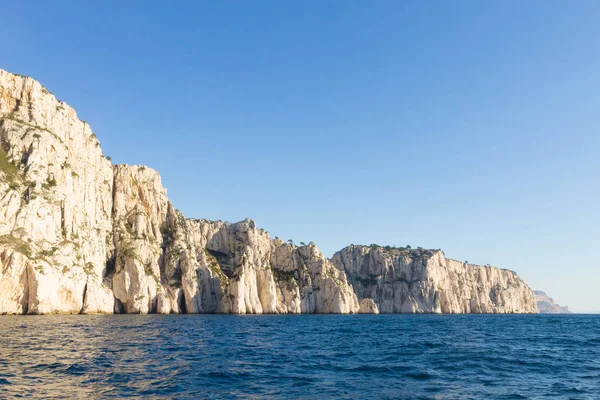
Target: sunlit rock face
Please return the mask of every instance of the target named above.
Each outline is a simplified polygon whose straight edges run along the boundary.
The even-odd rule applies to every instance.
[[[88,124],[78,119],[74,110],[40,85],[37,81],[0,70],[0,196],[0,252],[2,261],[0,301],[0,313],[77,313],[84,310],[84,299],[87,288],[98,293],[103,289],[103,279],[112,230],[111,213],[112,208],[113,174],[111,163],[103,156],[99,143]],[[112,310],[114,304],[106,305],[102,296],[88,296],[87,309],[107,312]]]
[[[253,313],[353,313],[358,311],[358,302],[343,273],[335,268],[314,245],[298,247],[270,237],[264,230],[257,228],[254,221],[247,220],[232,224],[228,223],[186,219],[178,212],[171,210],[168,219],[168,241],[165,269],[169,281],[180,285],[184,293],[186,312]]]
[[[533,312],[535,308],[529,288],[512,272],[489,267],[472,266],[445,259],[442,252],[423,255],[391,255],[356,247],[344,249],[329,261],[314,244],[298,246],[271,237],[250,220],[233,223],[185,218],[169,201],[158,172],[143,166],[112,165],[87,123],[79,119],[74,110],[32,79],[0,71],[0,314],[95,313],[349,313],[406,312]]]
[[[373,299],[367,298],[368,299],[363,299],[360,303],[359,313],[362,314],[379,314],[379,310],[377,305],[375,301]]]
[[[396,248],[376,246],[353,246],[345,248],[334,255],[332,261],[336,267],[345,272],[359,300],[368,298],[373,299],[382,313],[537,313],[537,308],[533,292],[514,272],[489,266],[482,266],[464,263],[446,258],[443,252],[439,250]]]

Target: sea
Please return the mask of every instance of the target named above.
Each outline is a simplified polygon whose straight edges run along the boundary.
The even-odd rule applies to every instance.
[[[139,315],[71,316],[50,315],[46,316],[0,316],[0,398],[81,399],[139,398],[162,399],[489,399],[600,399],[600,315]]]

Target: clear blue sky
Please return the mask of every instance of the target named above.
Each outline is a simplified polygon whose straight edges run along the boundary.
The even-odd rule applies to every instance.
[[[173,204],[191,217],[236,221],[250,216],[274,236],[299,241],[315,241],[327,255],[351,243],[407,245],[444,249],[448,257],[516,270],[527,282],[577,311],[600,311],[600,188],[600,1],[375,1],[270,1],[216,2],[24,1],[3,3],[0,30],[0,68],[36,78],[78,111],[79,116],[89,122],[113,162],[148,165],[160,171]]]

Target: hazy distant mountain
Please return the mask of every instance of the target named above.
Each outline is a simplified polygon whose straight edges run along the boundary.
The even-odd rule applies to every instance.
[[[540,314],[566,314],[571,313],[567,306],[561,306],[555,303],[553,299],[548,296],[545,292],[541,291],[535,291],[534,289],[535,298],[536,296],[537,306]]]

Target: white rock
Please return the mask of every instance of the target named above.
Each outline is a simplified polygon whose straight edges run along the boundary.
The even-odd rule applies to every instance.
[[[0,247],[0,314],[23,314],[27,312],[28,298],[28,290],[29,290],[27,277],[28,259],[23,255],[10,249]]]
[[[374,300],[369,298],[367,299],[363,299],[360,303],[359,313],[362,314],[379,314],[379,310]]]
[[[426,250],[388,249],[378,246],[356,246],[352,245],[335,254],[332,260],[337,267],[345,271],[359,299],[373,298],[382,313],[536,313],[537,309],[533,293],[529,287],[512,271],[492,267],[467,264],[446,258],[441,250]]]
[[[0,160],[5,158],[0,176],[0,189],[3,194],[0,200],[0,245],[7,249],[25,251],[28,274],[19,281],[12,279],[15,288],[27,281],[28,293],[20,293],[21,312],[38,313],[63,312],[71,313],[80,312],[83,305],[83,292],[88,274],[103,276],[107,257],[107,237],[112,231],[111,217],[112,199],[112,166],[103,156],[99,143],[86,123],[78,119],[74,110],[58,100],[35,80],[0,71]],[[9,265],[9,270],[22,270],[22,258],[12,258],[17,265]],[[0,312],[12,312],[15,307],[0,307]],[[3,271],[0,280],[7,282]]]
[[[91,313],[323,313],[392,312],[536,312],[532,291],[512,272],[489,267],[468,265],[447,259],[440,250],[429,254],[391,254],[355,246],[342,250],[329,261],[313,244],[299,247],[271,237],[249,219],[234,224],[188,219],[174,209],[156,171],[142,166],[110,165],[89,125],[77,118],[75,111],[41,86],[37,81],[0,70],[0,251],[0,314]]]
[[[112,291],[102,282],[96,276],[88,276],[86,290],[84,296],[82,313],[87,314],[112,314],[114,311],[114,305],[115,299]]]

